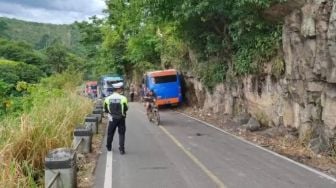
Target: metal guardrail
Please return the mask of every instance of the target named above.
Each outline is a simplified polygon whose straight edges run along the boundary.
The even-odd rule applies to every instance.
[[[47,188],[51,188],[56,181],[59,176],[60,176],[60,172],[57,172],[54,177],[53,177],[49,183],[46,187]],[[76,145],[75,144],[74,150],[77,150],[80,145],[84,140],[82,137]]]
[[[51,181],[47,186],[46,188],[51,188],[51,187],[55,182],[60,175],[60,172],[57,172],[54,177],[53,177]]]
[[[78,142],[74,148],[74,150],[77,150],[80,145],[84,140],[82,137],[79,142]]]
[[[61,178],[61,172],[58,171],[52,178],[48,184],[47,183],[46,188],[50,188],[54,185],[58,178]],[[75,147],[74,145],[74,150],[77,151],[79,147],[85,140],[84,138],[81,138],[78,143],[76,143]],[[86,127],[87,129],[90,128],[91,130],[91,127],[87,125]],[[91,145],[91,142],[90,143]]]

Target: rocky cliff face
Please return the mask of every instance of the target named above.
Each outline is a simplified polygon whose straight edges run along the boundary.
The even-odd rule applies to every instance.
[[[242,78],[233,84],[221,84],[216,87],[212,93],[208,92],[195,78],[186,78],[186,83],[189,90],[186,94],[187,98],[200,107],[215,114],[222,116],[234,116],[243,111],[248,112],[258,119],[262,119],[263,123],[269,126],[283,126],[297,128],[301,139],[308,141],[312,149],[316,152],[323,151],[331,147],[336,134],[336,0],[308,0],[304,3],[300,0],[297,1],[300,3],[290,5],[290,10],[284,18],[283,35],[283,57],[285,64],[285,72],[281,79],[275,79],[271,73],[270,68],[266,68],[265,74],[261,76],[252,75]]]

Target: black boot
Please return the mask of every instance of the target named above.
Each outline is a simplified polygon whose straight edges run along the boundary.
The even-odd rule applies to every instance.
[[[125,154],[125,149],[123,148],[119,148],[120,154],[123,155]]]

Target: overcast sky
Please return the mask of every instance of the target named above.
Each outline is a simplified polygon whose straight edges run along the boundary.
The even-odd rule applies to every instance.
[[[85,20],[89,17],[96,15],[102,17],[103,15],[102,10],[105,9],[105,5],[104,0],[0,0],[0,17],[7,17],[30,21],[40,22],[44,23],[65,24],[73,23],[75,21],[80,21]]]

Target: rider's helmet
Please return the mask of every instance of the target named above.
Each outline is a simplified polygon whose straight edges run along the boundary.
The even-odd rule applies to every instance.
[[[153,96],[154,94],[154,90],[152,89],[150,90],[149,90],[148,94],[149,96]]]

